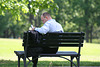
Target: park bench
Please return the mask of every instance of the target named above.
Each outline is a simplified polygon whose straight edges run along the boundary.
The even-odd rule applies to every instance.
[[[41,39],[41,44],[36,46],[47,47],[77,47],[78,49],[78,51],[58,51],[54,54],[49,53],[47,54],[41,54],[37,57],[39,58],[40,57],[59,57],[67,60],[71,62],[71,67],[73,67],[73,64],[75,67],[79,67],[80,65],[80,59],[81,53],[80,55],[81,49],[81,48],[83,45],[84,37],[85,33],[81,32],[66,32],[60,33],[54,32],[56,33],[48,33],[44,35],[43,36]],[[15,53],[18,57],[18,67],[20,67],[20,58],[22,58],[24,62],[24,67],[27,67],[28,65],[32,60],[31,61],[27,55],[26,57],[27,49],[26,50],[24,46],[24,51],[14,51]],[[75,57],[77,62],[78,63],[74,63],[73,60]],[[28,61],[30,62],[26,63],[26,59],[30,60]],[[66,58],[67,55],[68,57],[69,55],[70,59]],[[27,48],[27,45],[29,46],[33,46],[32,45],[28,45],[27,43],[26,46]]]

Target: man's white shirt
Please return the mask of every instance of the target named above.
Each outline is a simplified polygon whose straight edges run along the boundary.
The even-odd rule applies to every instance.
[[[36,28],[34,29],[40,33],[45,34],[49,32],[53,32],[62,31],[63,33],[63,29],[61,25],[62,24],[60,24],[53,19],[50,20],[49,20],[40,28]]]

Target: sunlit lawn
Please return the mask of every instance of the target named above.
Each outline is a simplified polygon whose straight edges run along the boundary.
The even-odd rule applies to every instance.
[[[23,48],[21,44],[22,44],[22,40],[20,39],[0,39],[0,59],[9,60],[17,60],[17,58],[15,54],[14,55],[14,50],[23,50]],[[16,57],[16,58],[15,59],[15,57]]]
[[[22,50],[23,50],[22,43],[22,39],[6,39],[0,38],[0,59],[1,61],[4,60],[17,61],[17,57],[14,53],[15,50],[19,50],[17,51]],[[100,44],[91,43],[93,44],[89,43],[84,43],[84,45],[81,50],[81,62],[85,62],[86,63],[85,61],[90,62],[98,62],[96,63],[100,62]],[[66,61],[66,60],[59,58],[53,58],[55,57],[51,58],[45,58],[47,57],[43,58],[40,58],[39,61],[42,61],[38,63],[40,63],[43,61],[49,61],[47,62],[56,61],[57,62],[58,60],[58,62],[62,61],[60,62],[65,61]],[[73,47],[75,48],[71,47],[71,48],[60,47],[59,50],[60,51],[69,50],[73,50],[77,51],[77,48]],[[17,62],[16,63],[17,65]],[[98,64],[97,65],[98,67]]]

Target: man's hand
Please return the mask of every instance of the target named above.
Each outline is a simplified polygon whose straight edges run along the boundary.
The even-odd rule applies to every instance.
[[[35,30],[35,27],[31,28],[33,27],[29,27],[29,30]]]
[[[33,27],[32,30],[35,30],[35,27]]]
[[[32,24],[31,26],[31,29],[34,30],[35,30],[35,28]]]

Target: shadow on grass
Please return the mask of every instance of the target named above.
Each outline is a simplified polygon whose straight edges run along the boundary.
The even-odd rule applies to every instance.
[[[38,67],[46,67],[59,66],[63,66],[61,67],[66,66],[70,66],[70,62],[66,61],[39,61],[38,63]],[[17,61],[4,60],[0,60],[0,67],[18,67]],[[86,61],[81,61],[80,64],[80,66],[100,66],[100,62]],[[20,66],[21,67],[23,67],[24,63],[23,65],[23,61],[21,61]],[[28,67],[32,67],[32,63],[30,63]],[[76,64],[76,61],[75,62]]]

